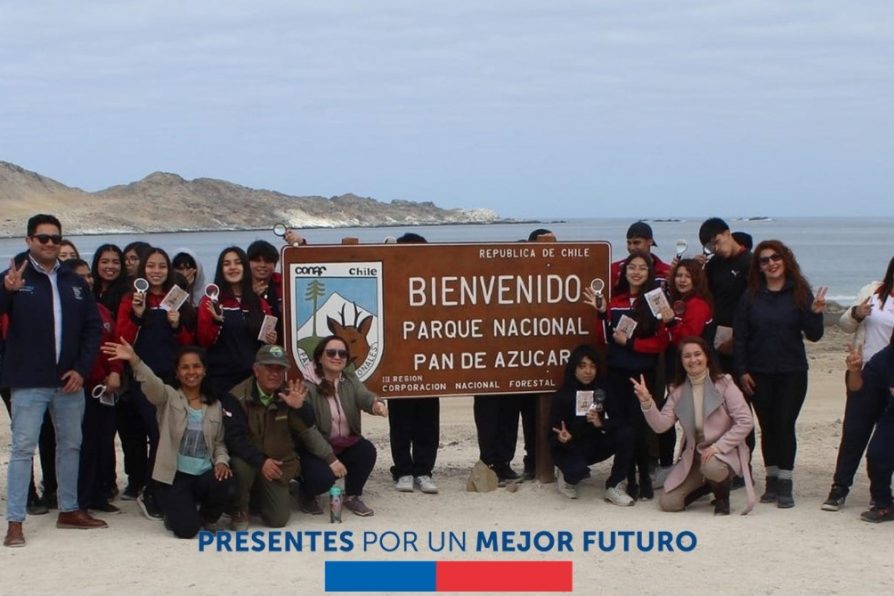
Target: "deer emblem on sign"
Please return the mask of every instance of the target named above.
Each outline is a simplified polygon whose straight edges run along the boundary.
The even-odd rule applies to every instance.
[[[327,326],[331,332],[346,341],[350,356],[350,361],[357,370],[367,359],[370,349],[368,337],[373,321],[372,315],[367,315],[361,319],[361,312],[356,303],[353,301],[354,313],[354,324],[348,325],[346,321],[345,308],[346,304],[342,305],[340,312],[340,322],[330,316],[327,316]]]

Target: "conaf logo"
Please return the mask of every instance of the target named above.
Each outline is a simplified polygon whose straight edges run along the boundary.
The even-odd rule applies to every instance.
[[[298,266],[294,268],[294,270],[296,275],[310,275],[319,276],[326,272],[326,266]]]
[[[295,337],[291,346],[294,358],[301,368],[313,367],[312,354],[321,339],[330,334],[337,335],[345,341],[350,354],[348,370],[353,370],[362,381],[371,376],[381,359],[384,337],[382,316],[383,292],[381,262],[349,262],[310,266],[304,265],[291,267],[289,283],[292,291],[292,319],[295,329]],[[323,270],[321,274],[315,275],[315,270]]]

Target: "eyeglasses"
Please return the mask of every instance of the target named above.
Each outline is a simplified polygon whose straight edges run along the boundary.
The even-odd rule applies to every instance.
[[[325,349],[325,355],[330,358],[335,358],[337,357],[343,359],[347,358],[348,354],[347,350],[339,349]]]
[[[55,235],[43,234],[35,234],[30,237],[37,240],[38,240],[40,244],[46,244],[51,242],[56,245],[60,245],[63,239],[61,235],[53,234]]]
[[[173,268],[178,270],[183,269],[194,269],[197,267],[196,266],[187,262],[183,262],[179,263],[175,263],[173,264]]]
[[[758,261],[760,265],[766,265],[770,263],[770,261],[777,262],[782,261],[782,256],[778,253],[774,253],[768,256],[759,257]]]

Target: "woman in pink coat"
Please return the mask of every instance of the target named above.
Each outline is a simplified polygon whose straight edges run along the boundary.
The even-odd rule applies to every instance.
[[[691,502],[703,494],[706,482],[715,496],[715,515],[728,515],[730,511],[729,501],[730,487],[733,477],[745,474],[748,503],[743,515],[749,513],[756,500],[748,464],[748,449],[744,440],[753,428],[753,418],[741,392],[728,375],[723,374],[713,360],[706,342],[701,337],[686,337],[679,344],[680,362],[668,398],[660,412],[656,406],[643,379],[631,379],[646,421],[656,433],[665,432],[679,420],[684,432],[682,456],[667,477],[659,504],[664,511],[681,511]]]

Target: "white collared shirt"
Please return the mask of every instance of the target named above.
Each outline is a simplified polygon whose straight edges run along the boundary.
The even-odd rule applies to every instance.
[[[52,290],[54,325],[55,361],[58,364],[60,360],[62,341],[62,324],[63,316],[57,276],[60,264],[57,260],[52,269],[48,273],[44,268],[29,252],[28,256],[34,269],[39,272],[47,276],[50,282]]]

